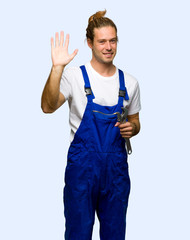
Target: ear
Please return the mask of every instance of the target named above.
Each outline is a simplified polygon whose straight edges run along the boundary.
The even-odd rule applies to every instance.
[[[92,44],[93,46],[91,39],[88,38],[87,41],[88,46],[92,49]]]

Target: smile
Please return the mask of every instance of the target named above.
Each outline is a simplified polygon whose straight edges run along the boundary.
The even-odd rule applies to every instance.
[[[108,56],[112,56],[114,54],[112,53],[103,53],[103,55]]]

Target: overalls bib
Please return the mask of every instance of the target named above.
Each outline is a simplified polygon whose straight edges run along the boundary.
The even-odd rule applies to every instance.
[[[66,222],[65,240],[92,240],[92,235],[93,227],[96,211],[100,224],[100,240],[125,240],[126,214],[130,189],[130,181],[128,171],[127,153],[125,147],[125,140],[121,136],[119,128],[114,126],[117,121],[117,116],[116,112],[122,112],[121,108],[123,105],[124,98],[129,100],[125,85],[123,72],[119,69],[119,76],[120,86],[118,104],[114,106],[102,106],[93,102],[94,96],[90,86],[90,82],[84,65],[81,68],[85,84],[85,90],[87,94],[87,105],[80,125],[69,148],[67,164],[65,174],[64,201],[64,211]]]

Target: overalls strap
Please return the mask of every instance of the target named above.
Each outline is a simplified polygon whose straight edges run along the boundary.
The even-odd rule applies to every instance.
[[[119,80],[120,84],[119,95],[118,103],[122,104],[123,103],[123,99],[128,100],[129,100],[129,98],[127,90],[125,86],[124,73],[119,68]],[[86,69],[84,65],[80,66],[80,67],[82,71],[83,76],[85,84],[84,88],[86,93],[86,95],[88,99],[88,101],[92,101],[95,98],[92,90],[91,87],[88,75]]]
[[[84,65],[80,66],[80,67],[82,71],[83,76],[85,84],[84,88],[86,93],[86,95],[88,99],[88,101],[91,101],[95,98],[91,88],[89,79],[86,69]]]
[[[119,78],[120,84],[119,95],[119,99],[118,103],[123,103],[123,99],[128,100],[129,100],[129,98],[127,90],[125,86],[124,74],[122,70],[119,69]]]

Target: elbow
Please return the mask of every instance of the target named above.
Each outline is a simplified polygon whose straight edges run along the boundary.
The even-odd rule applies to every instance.
[[[48,103],[47,99],[45,98],[43,94],[42,93],[41,102],[41,108],[43,112],[43,113],[48,114],[49,113],[53,113],[54,111],[50,106]]]
[[[48,114],[52,113],[54,112],[49,110],[43,109],[42,108],[43,113]]]
[[[43,112],[43,113],[48,114],[52,113],[55,111],[53,110],[47,106],[43,104],[41,104],[41,108]]]

